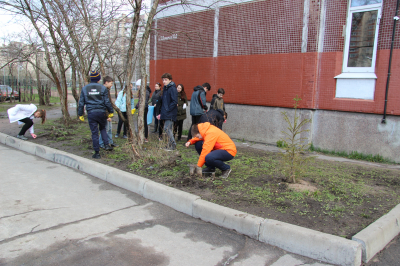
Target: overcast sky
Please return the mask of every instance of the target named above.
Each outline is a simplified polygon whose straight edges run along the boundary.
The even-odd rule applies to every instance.
[[[23,24],[25,23],[19,18],[18,21],[13,15],[2,10],[0,10],[0,28],[1,26],[0,35],[0,45],[4,44],[4,38],[10,34],[19,33],[24,32],[24,28]],[[150,5],[151,0],[144,0],[144,2],[148,8]],[[30,24],[29,23],[29,20],[28,22],[24,22]]]

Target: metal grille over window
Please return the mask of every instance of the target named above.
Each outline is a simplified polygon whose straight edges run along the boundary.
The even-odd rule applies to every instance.
[[[354,12],[352,15],[351,33],[348,60],[348,67],[371,67],[372,65],[373,54],[375,39],[375,30],[377,18],[378,11],[368,11],[366,12]]]

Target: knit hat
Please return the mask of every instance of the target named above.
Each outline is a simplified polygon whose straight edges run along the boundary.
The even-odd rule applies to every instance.
[[[99,74],[97,71],[90,71],[90,78],[91,82],[98,82],[101,78],[100,72]]]

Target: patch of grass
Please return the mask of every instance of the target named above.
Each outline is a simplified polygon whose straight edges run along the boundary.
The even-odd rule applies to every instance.
[[[399,164],[395,162],[378,154],[377,155],[358,153],[360,152],[354,151],[348,153],[344,151],[327,150],[327,149],[316,148],[313,144],[311,144],[309,150],[329,155],[343,157],[351,159],[367,161],[372,162],[384,163],[391,164]]]
[[[279,140],[276,142],[277,146],[277,147],[282,148],[288,147],[288,144],[283,140]]]

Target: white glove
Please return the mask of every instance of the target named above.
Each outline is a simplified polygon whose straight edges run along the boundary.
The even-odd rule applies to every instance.
[[[184,109],[186,109],[187,105],[186,107],[186,103],[184,103],[183,108]]]

